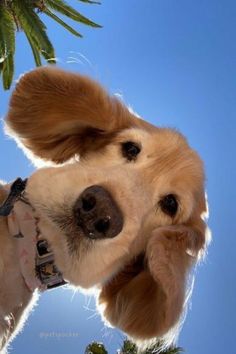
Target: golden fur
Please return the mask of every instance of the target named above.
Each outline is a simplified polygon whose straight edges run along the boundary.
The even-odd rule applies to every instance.
[[[132,114],[117,98],[111,96],[97,83],[87,77],[50,68],[40,68],[24,75],[20,80],[12,96],[6,122],[8,131],[32,154],[36,157],[62,165],[40,169],[30,177],[27,188],[28,197],[40,216],[40,229],[51,245],[55,256],[56,263],[66,279],[73,285],[88,288],[96,286],[99,290],[99,307],[108,322],[118,327],[137,340],[149,340],[155,337],[163,338],[177,327],[185,306],[188,275],[192,266],[200,260],[207,246],[206,226],[202,217],[206,210],[203,164],[195,151],[190,148],[185,138],[175,130],[155,127]],[[121,209],[125,220],[124,226],[119,235],[113,238],[92,241],[76,234],[73,227],[60,227],[54,220],[71,219],[70,210],[83,190],[92,185],[100,185],[108,190]],[[179,206],[176,214],[172,217],[161,210],[160,201],[169,193],[177,196]],[[127,161],[121,153],[121,144],[128,141],[136,142],[142,149],[135,161]],[[73,245],[73,251],[68,246],[68,236]]]

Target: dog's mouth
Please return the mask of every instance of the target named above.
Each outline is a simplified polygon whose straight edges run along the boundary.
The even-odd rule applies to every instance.
[[[94,185],[85,189],[79,197],[75,203],[73,210],[73,214],[76,224],[82,231],[85,237],[92,239],[104,239],[113,238],[117,236],[122,231],[124,223],[123,215],[119,207],[111,195],[103,186]]]

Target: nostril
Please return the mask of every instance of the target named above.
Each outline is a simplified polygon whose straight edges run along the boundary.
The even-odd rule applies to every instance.
[[[100,219],[94,223],[94,226],[97,232],[105,234],[109,229],[110,227],[110,218],[108,217],[104,217],[106,218]]]
[[[90,195],[91,196],[83,197],[82,200],[82,207],[84,211],[88,212],[90,211],[95,207],[96,203],[96,198],[94,196]]]
[[[121,210],[112,196],[104,187],[98,185],[94,185],[87,188],[81,193],[79,197],[76,201],[73,207],[73,213],[76,225],[78,226],[78,233],[87,237],[91,239],[97,239],[112,238],[118,235],[122,231],[124,224],[124,219]]]

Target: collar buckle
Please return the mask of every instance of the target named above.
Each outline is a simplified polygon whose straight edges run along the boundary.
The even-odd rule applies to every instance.
[[[68,283],[63,279],[63,278],[62,274],[55,265],[54,260],[53,254],[46,240],[38,240],[37,245],[37,252],[35,270],[36,270],[36,274],[40,280],[43,285],[45,285],[46,289],[52,289]]]

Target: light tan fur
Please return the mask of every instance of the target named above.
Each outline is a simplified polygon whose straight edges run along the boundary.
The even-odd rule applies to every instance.
[[[117,98],[111,96],[97,83],[86,77],[76,74],[68,73],[58,69],[41,68],[24,75],[20,80],[12,96],[6,122],[8,131],[36,157],[59,164],[58,166],[39,169],[29,179],[26,192],[29,199],[40,217],[39,228],[51,245],[55,256],[56,263],[67,281],[76,286],[84,288],[97,287],[100,293],[99,300],[100,308],[108,322],[118,327],[137,340],[148,340],[156,337],[163,338],[176,327],[184,309],[187,277],[192,266],[197,263],[204,253],[207,245],[206,228],[203,218],[206,208],[203,165],[196,152],[190,148],[185,138],[175,130],[155,127],[132,114]],[[82,235],[76,233],[73,227],[60,227],[55,220],[72,218],[72,208],[80,194],[88,187],[93,185],[99,185],[108,190],[122,211],[124,218],[124,226],[119,235],[111,239],[89,240]],[[6,225],[6,221],[2,218],[0,224],[0,241],[1,245],[0,264],[1,287],[0,292],[0,326],[2,326],[3,314],[12,313],[19,299],[24,309],[30,298],[19,275],[19,266],[14,256],[14,251]],[[179,205],[176,215],[172,217],[162,211],[159,201],[168,194],[176,194]],[[136,160],[128,162],[122,155],[122,144],[128,140],[141,145],[141,151]],[[4,269],[11,267],[19,277],[17,287],[14,279],[9,279]],[[68,245],[68,237],[73,240],[73,251]],[[4,330],[0,327],[0,338],[6,335]],[[10,293],[15,300],[10,304]],[[6,340],[2,339],[2,347]]]
[[[0,290],[0,352],[3,353],[3,349],[10,339],[12,340],[15,335],[23,325],[24,322],[34,303],[30,301],[34,298],[36,302],[37,295],[32,295],[29,291],[24,282],[20,272],[18,260],[16,256],[16,250],[14,246],[14,242],[10,236],[5,218],[0,217],[0,285],[1,283]],[[0,184],[0,204],[5,199],[6,193]]]

